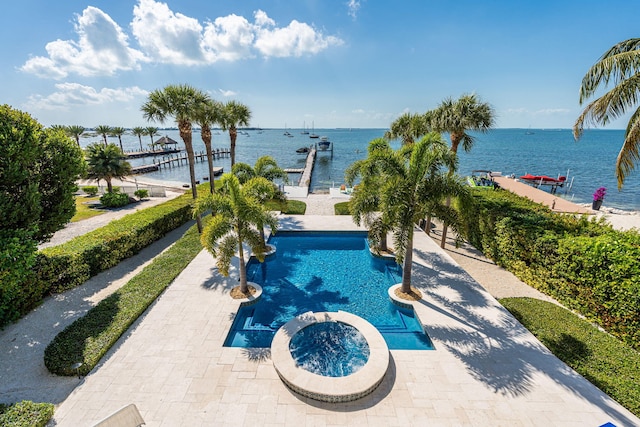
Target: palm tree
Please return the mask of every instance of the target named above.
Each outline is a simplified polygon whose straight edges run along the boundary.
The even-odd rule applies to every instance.
[[[230,100],[224,106],[224,112],[221,123],[222,130],[229,131],[230,141],[230,146],[231,168],[235,163],[235,150],[237,135],[237,126],[248,126],[251,118],[251,111],[248,107],[236,101]]]
[[[74,137],[78,145],[80,147],[80,143],[79,139],[82,134],[85,130],[86,129],[82,126],[78,125],[68,125],[70,126],[65,126],[65,133],[70,136]]]
[[[605,125],[625,114],[629,109],[636,108],[627,124],[624,141],[616,160],[616,175],[619,189],[621,189],[628,174],[635,169],[635,165],[640,159],[640,109],[636,107],[640,93],[638,82],[640,78],[640,38],[633,38],[619,43],[610,48],[588,71],[584,77],[581,84],[579,101],[581,105],[598,91],[601,86],[606,87],[611,80],[616,85],[610,90],[587,105],[573,126],[573,133],[576,140],[580,138],[583,132],[585,124]]]
[[[495,113],[490,104],[482,102],[475,94],[464,94],[457,101],[450,98],[445,99],[435,110],[429,111],[424,115],[429,122],[434,131],[449,133],[451,142],[451,151],[456,155],[460,143],[466,152],[470,151],[475,142],[475,138],[467,132],[470,130],[484,132],[489,131],[495,124]],[[444,248],[446,241],[448,224],[443,221],[443,229],[441,243],[441,247]],[[454,174],[454,170],[450,169],[450,174]],[[430,228],[429,222],[427,226]]]
[[[104,179],[107,183],[107,190],[110,194],[113,190],[112,183],[112,179],[115,178],[119,179],[131,173],[131,165],[126,161],[126,157],[117,145],[112,143],[105,145],[99,143],[95,143],[88,146],[85,150],[88,168],[88,177],[98,181]]]
[[[385,133],[384,137],[388,139],[401,139],[403,144],[413,144],[415,140],[420,138],[429,132],[429,126],[424,115],[408,113],[404,113],[392,123],[389,130]]]
[[[108,144],[107,139],[107,135],[111,133],[111,127],[107,125],[100,125],[95,127],[95,132],[103,137],[104,144],[105,146]]]
[[[146,127],[145,130],[145,134],[149,136],[151,141],[150,147],[153,152],[155,144],[153,138],[153,137],[158,135],[158,132],[157,134],[158,128],[156,127]]]
[[[441,136],[434,132],[426,135],[419,141],[411,145],[405,145],[397,151],[392,150],[388,142],[380,139],[371,141],[368,156],[357,169],[357,173],[362,179],[361,183],[354,191],[354,197],[358,197],[360,192],[371,194],[377,192],[376,199],[367,210],[353,212],[354,219],[358,225],[374,209],[379,210],[380,220],[369,222],[371,236],[386,234],[390,230],[393,234],[396,262],[403,265],[402,286],[400,290],[404,293],[411,293],[411,275],[413,244],[413,236],[415,225],[430,210],[434,209],[437,201],[449,196],[459,198],[466,204],[469,199],[468,187],[460,180],[443,170],[453,157]],[[448,219],[456,227],[459,222],[455,210],[448,206],[440,204],[437,214]]]
[[[277,219],[273,213],[269,212],[255,196],[250,181],[242,187],[236,176],[227,172],[220,180],[221,190],[213,194],[206,194],[197,200],[195,212],[197,216],[209,210],[213,211],[213,217],[203,231],[201,238],[202,245],[216,258],[216,266],[223,275],[228,276],[231,260],[237,251],[239,259],[240,292],[246,295],[249,291],[246,274],[246,269],[243,244],[247,244],[251,249],[253,253],[260,261],[264,261],[264,252],[257,227],[261,224],[267,224],[274,233],[278,224]],[[272,185],[261,177],[257,179],[263,181],[261,185]]]
[[[117,136],[119,141],[120,149],[124,152],[122,141],[121,139],[122,135],[126,133],[126,129],[122,127],[112,127],[110,132],[111,136]]]
[[[254,167],[242,162],[237,163],[232,167],[232,172],[238,179],[241,185],[249,186],[248,191],[256,197],[263,204],[269,200],[276,199],[283,203],[286,202],[286,197],[283,192],[279,191],[273,182],[274,180],[279,178],[288,183],[288,174],[278,166],[276,160],[270,156],[262,156],[256,162]],[[258,228],[262,245],[266,252],[267,248],[263,225],[258,223]]]
[[[170,116],[174,117],[177,122],[180,135],[185,145],[189,166],[192,193],[193,199],[197,199],[197,192],[195,172],[194,166],[195,160],[192,142],[192,123],[202,105],[210,101],[210,98],[205,93],[186,84],[179,85],[169,85],[161,90],[156,89],[149,94],[147,102],[141,106],[145,119],[158,121],[163,124]],[[198,214],[196,218],[199,232],[202,232],[202,224]]]
[[[214,181],[215,177],[213,169],[213,157],[211,143],[212,139],[211,126],[221,122],[222,113],[224,106],[220,103],[210,99],[209,101],[201,105],[196,115],[194,121],[201,126],[201,137],[206,149],[209,171],[210,192],[214,193]]]
[[[132,134],[138,137],[139,139],[140,148],[140,152],[142,152],[144,151],[142,145],[141,137],[142,135],[146,135],[147,133],[146,129],[143,127],[136,127],[132,128]]]

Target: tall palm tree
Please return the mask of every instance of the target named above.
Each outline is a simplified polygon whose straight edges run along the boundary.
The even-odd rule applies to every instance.
[[[95,143],[90,145],[85,149],[85,153],[87,161],[87,169],[88,177],[98,181],[104,179],[107,183],[107,190],[110,194],[113,190],[112,183],[113,178],[119,179],[126,176],[131,173],[131,165],[126,161],[126,157],[117,145],[112,143],[105,145],[99,143]]]
[[[605,125],[625,114],[629,109],[636,108],[630,118],[626,128],[624,141],[616,160],[616,175],[619,189],[621,189],[628,174],[635,169],[636,164],[640,159],[640,110],[637,106],[640,92],[640,38],[633,38],[616,44],[603,54],[601,58],[591,67],[583,78],[580,90],[579,102],[581,106],[602,87],[606,87],[612,80],[615,86],[598,98],[588,104],[573,126],[574,138],[579,139],[583,132],[585,124]]]
[[[467,132],[471,130],[482,132],[488,132],[495,124],[495,112],[490,104],[481,101],[476,94],[464,94],[458,99],[447,98],[435,109],[426,113],[425,115],[434,131],[449,133],[451,142],[451,150],[456,156],[460,143],[466,152],[470,151],[475,142],[475,138]],[[441,242],[441,247],[444,248],[446,241],[448,224],[443,221],[443,230]],[[451,175],[455,172],[452,168],[450,170]],[[430,228],[430,223],[426,225]]]
[[[224,112],[221,123],[221,126],[224,131],[228,130],[230,138],[230,148],[231,166],[235,165],[235,151],[237,136],[237,126],[248,126],[251,118],[251,110],[245,105],[233,100],[230,100],[224,106]]]
[[[79,139],[82,134],[85,130],[84,126],[78,125],[68,125],[70,126],[65,126],[65,133],[70,136],[74,137],[78,145],[80,147],[80,143]]]
[[[288,174],[283,169],[279,167],[275,159],[270,156],[262,156],[256,162],[254,168],[248,164],[240,162],[235,164],[232,169],[232,173],[237,177],[241,185],[249,186],[248,191],[256,197],[262,204],[269,200],[276,199],[283,203],[287,201],[284,193],[278,190],[273,181],[278,178],[288,183]],[[263,225],[258,223],[258,228],[262,245],[266,252],[267,248]]]
[[[95,127],[95,132],[103,137],[104,144],[105,146],[108,144],[107,139],[107,135],[111,133],[111,127],[107,125],[100,125]]]
[[[252,193],[251,182],[241,186],[236,176],[227,172],[220,180],[221,188],[218,192],[201,196],[197,201],[195,211],[197,216],[209,210],[213,212],[213,217],[203,231],[201,238],[202,245],[216,258],[216,266],[223,275],[228,276],[232,257],[237,253],[239,258],[240,290],[244,295],[249,293],[243,244],[247,244],[251,249],[253,253],[260,261],[264,261],[264,251],[262,247],[259,233],[256,228],[261,224],[267,224],[275,233],[278,223],[274,214],[266,210],[260,201]],[[256,178],[263,181],[262,185],[272,186],[269,182],[261,178]]]
[[[158,128],[156,127],[146,127],[145,130],[145,134],[149,136],[151,141],[150,147],[153,152],[155,144],[153,138],[153,137],[158,135]]]
[[[392,123],[389,130],[383,135],[388,139],[401,139],[403,144],[412,144],[415,140],[420,138],[430,131],[429,125],[424,115],[412,113],[404,113]]]
[[[177,123],[181,139],[183,140],[187,154],[191,182],[191,186],[193,199],[197,199],[197,191],[194,165],[195,159],[192,142],[192,123],[202,105],[209,102],[210,98],[205,93],[186,84],[179,85],[168,85],[163,90],[156,89],[149,94],[147,102],[141,108],[145,119],[157,121],[163,123],[170,117],[174,117]],[[202,223],[198,214],[196,218],[199,233],[202,232]]]
[[[210,192],[214,193],[214,181],[215,177],[213,167],[213,157],[211,143],[212,139],[211,126],[221,122],[223,111],[223,105],[215,100],[209,100],[209,101],[201,105],[196,114],[194,120],[201,128],[201,137],[206,149],[209,171]]]
[[[143,127],[136,127],[132,128],[132,134],[138,137],[139,139],[140,148],[140,152],[142,152],[144,151],[142,145],[141,137],[142,135],[146,135],[147,133],[146,129]]]
[[[392,150],[387,141],[375,140],[371,142],[375,147],[369,150],[368,156],[357,170],[362,179],[361,184],[353,191],[356,198],[361,191],[369,193],[376,192],[378,200],[371,207],[380,210],[380,221],[370,222],[370,235],[380,235],[391,229],[393,236],[396,261],[403,266],[402,284],[401,291],[405,293],[411,292],[411,275],[413,244],[413,235],[416,223],[425,216],[427,211],[434,209],[435,201],[449,196],[459,198],[465,205],[470,198],[468,187],[459,179],[444,171],[453,156],[439,134],[434,132],[428,134],[415,144],[403,146],[397,151]],[[458,223],[456,211],[450,207],[440,204],[437,215],[448,219],[456,228]],[[359,224],[369,212],[366,208],[362,213],[354,212],[354,220]],[[383,230],[375,230],[379,226]]]
[[[122,141],[121,139],[122,135],[126,133],[126,129],[122,127],[112,127],[111,130],[110,135],[113,136],[117,136],[119,141],[120,149],[124,152]]]

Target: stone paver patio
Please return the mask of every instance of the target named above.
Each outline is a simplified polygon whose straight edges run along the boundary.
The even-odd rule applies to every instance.
[[[436,347],[433,351],[392,350],[389,369],[381,385],[371,395],[350,403],[332,404],[313,401],[289,391],[276,374],[267,349],[226,348],[222,346],[239,304],[227,295],[237,281],[236,269],[228,279],[218,274],[209,253],[202,251],[159,299],[57,409],[52,426],[90,426],[127,404],[136,403],[148,426],[257,426],[365,425],[382,426],[412,425],[529,426],[599,426],[607,422],[620,426],[640,425],[640,420],[558,360],[424,233],[415,233],[413,282],[426,297],[414,307]],[[281,218],[281,229],[357,229],[349,217],[287,216]]]

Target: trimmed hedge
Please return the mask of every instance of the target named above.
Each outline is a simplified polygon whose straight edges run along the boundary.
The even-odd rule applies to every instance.
[[[37,253],[34,265],[30,273],[18,279],[11,289],[15,290],[6,298],[0,298],[0,328],[27,313],[41,302],[46,295],[59,292],[79,286],[91,277],[102,271],[115,266],[121,261],[135,254],[167,233],[192,219],[192,208],[193,200],[190,195],[186,194],[153,207],[141,210],[114,221],[103,227],[73,239],[61,245],[44,249]],[[9,282],[0,281],[0,296],[7,292]],[[5,304],[12,309],[1,310]]]
[[[78,319],[58,334],[46,348],[44,354],[44,362],[49,371],[55,374],[71,376],[77,373],[70,367],[77,362],[82,362],[79,372],[85,375],[93,369],[104,355],[130,326],[184,269],[202,249],[197,229],[194,225],[175,244],[157,257],[137,275],[121,288],[100,302],[83,317]]]
[[[349,207],[349,202],[347,201],[345,202],[340,202],[335,204],[334,207],[334,211],[335,215],[351,215],[351,213]]]
[[[7,427],[44,427],[54,414],[54,405],[50,403],[36,403],[29,401],[24,401],[11,405],[0,405],[0,426]]]
[[[563,308],[548,302],[530,298],[506,298],[499,301],[556,356],[604,392],[639,417],[640,414],[640,354],[610,335],[599,330],[588,322]]]
[[[474,209],[462,213],[466,227],[465,239],[498,264],[512,272],[526,283],[552,296],[566,306],[581,313],[636,349],[640,349],[640,234],[635,231],[616,231],[602,220],[590,219],[586,216],[559,215],[540,205],[506,191],[485,192],[475,191],[474,196],[476,201]]]

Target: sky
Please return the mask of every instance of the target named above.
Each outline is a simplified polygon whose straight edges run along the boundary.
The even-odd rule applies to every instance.
[[[578,95],[582,77],[607,49],[619,42],[639,35],[640,2],[617,0],[458,1],[430,0],[271,0],[267,1],[193,0],[22,0],[4,2],[0,23],[0,102],[29,113],[45,126],[78,124],[90,128],[101,124],[124,127],[149,126],[139,110],[149,92],[173,84],[190,84],[222,102],[233,99],[247,105],[252,113],[251,125],[266,128],[335,128],[387,128],[401,113],[421,113],[437,107],[444,99],[474,93],[496,110],[496,128],[570,128],[582,110]],[[630,115],[612,122],[607,128],[623,129]],[[160,126],[176,126],[173,121]]]

